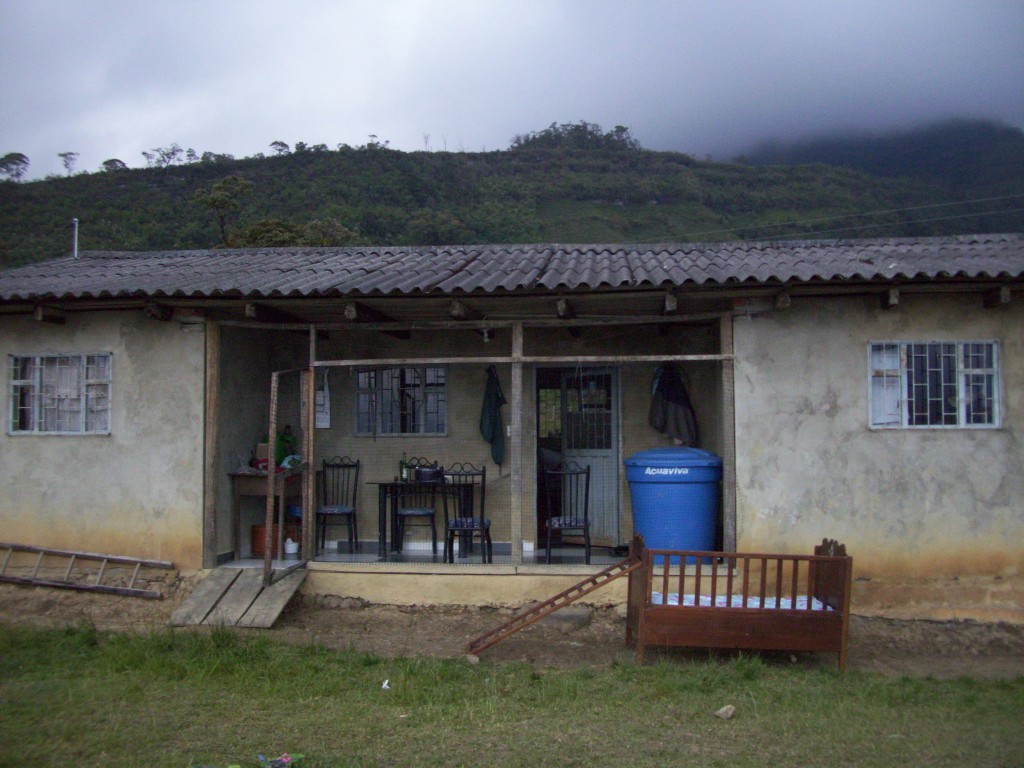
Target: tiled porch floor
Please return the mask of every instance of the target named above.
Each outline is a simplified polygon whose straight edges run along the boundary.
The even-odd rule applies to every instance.
[[[382,563],[407,563],[444,564],[443,548],[440,544],[436,555],[428,548],[406,549],[401,553],[391,552],[383,559],[378,557],[376,545],[370,546],[363,544],[357,553],[349,553],[347,545],[343,544],[340,551],[329,548],[314,558],[318,562]],[[573,546],[552,547],[552,564],[567,565],[585,565],[583,547]],[[616,554],[611,548],[591,547],[591,565],[604,566],[619,562],[625,555]],[[509,544],[495,543],[493,554],[493,564],[514,564]],[[456,555],[454,565],[469,565],[482,563],[478,544],[469,556]],[[546,564],[546,552],[542,549],[524,557],[523,564]]]

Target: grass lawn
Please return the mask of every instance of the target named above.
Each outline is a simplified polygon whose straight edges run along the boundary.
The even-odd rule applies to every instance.
[[[382,659],[360,653],[281,644],[228,631],[163,631],[146,636],[106,634],[86,627],[64,630],[0,629],[0,766],[257,766],[259,755],[302,754],[298,767],[353,766],[709,766],[1020,766],[1024,760],[1024,677],[1011,681],[904,679],[767,665],[755,657],[703,662],[671,660],[640,668],[628,663],[604,670],[548,671],[521,665],[470,665],[464,660]],[[733,719],[718,719],[713,713],[727,703],[737,707]]]

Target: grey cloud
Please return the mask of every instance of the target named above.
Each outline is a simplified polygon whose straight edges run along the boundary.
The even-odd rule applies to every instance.
[[[0,4],[0,23],[7,33],[0,54],[0,152],[21,151],[32,159],[32,177],[62,172],[57,152],[80,151],[80,168],[92,170],[112,155],[139,166],[142,150],[173,143],[242,156],[266,150],[272,140],[362,144],[373,133],[400,149],[499,150],[516,134],[576,120],[626,126],[647,147],[727,157],[762,139],[837,130],[888,129],[951,116],[979,116],[1024,127],[1024,2],[1000,0],[866,0],[822,3],[809,0],[615,3],[563,0],[478,3],[465,0],[309,1],[285,7],[265,0],[162,4],[106,0],[39,0]]]

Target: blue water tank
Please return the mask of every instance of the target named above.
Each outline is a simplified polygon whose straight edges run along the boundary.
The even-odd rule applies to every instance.
[[[653,549],[715,550],[722,464],[721,457],[704,450],[685,447],[663,447],[635,453],[624,461],[631,494],[634,530],[643,536],[646,547]]]

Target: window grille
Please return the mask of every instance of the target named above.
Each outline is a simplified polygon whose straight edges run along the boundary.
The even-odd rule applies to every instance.
[[[995,341],[972,341],[968,342],[873,342],[869,347],[870,377],[871,426],[876,428],[999,427],[998,346]]]
[[[369,435],[446,434],[447,417],[446,368],[429,366],[361,369],[357,372],[356,399],[357,434]]]
[[[8,429],[10,433],[83,434],[108,434],[110,430],[110,412],[112,357],[109,353],[78,355],[72,354],[25,356],[9,356],[10,384],[10,408]]]

